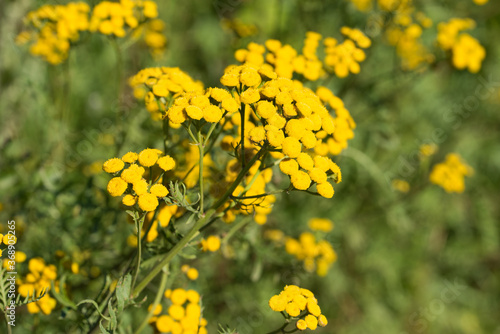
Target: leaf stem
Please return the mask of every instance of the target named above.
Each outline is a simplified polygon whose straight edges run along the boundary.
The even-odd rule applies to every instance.
[[[165,265],[167,265],[172,259],[191,239],[195,237],[199,230],[215,213],[215,209],[211,209],[206,212],[204,216],[196,222],[192,229],[166,254],[162,261],[155,266],[137,286],[133,291],[132,295],[134,298],[155,278]]]

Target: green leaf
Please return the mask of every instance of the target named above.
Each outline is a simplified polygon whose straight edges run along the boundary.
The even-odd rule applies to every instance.
[[[117,303],[118,313],[121,313],[123,311],[126,301],[127,303],[130,299],[131,293],[131,283],[132,279],[130,274],[128,274],[121,278],[120,279],[116,287],[116,292],[115,292],[117,300]]]
[[[109,300],[108,305],[108,311],[110,315],[111,320],[110,321],[110,325],[112,332],[117,326],[117,317],[116,312],[113,307],[111,301],[112,300]]]
[[[99,323],[99,326],[102,334],[110,334],[104,327],[102,324],[102,319]]]
[[[59,303],[63,305],[72,309],[76,309],[78,307],[74,303],[65,296],[63,292],[65,290],[61,287],[61,283],[59,288],[59,292],[57,292],[54,285],[54,281],[51,281],[51,284],[52,294]],[[65,278],[65,276],[61,277],[61,282],[64,282]]]
[[[86,303],[90,303],[90,304],[94,305],[101,317],[109,321],[110,321],[110,318],[105,316],[106,315],[102,314],[97,303],[93,300],[89,299],[86,299],[81,301],[77,304],[76,305],[77,307],[81,305],[82,304]]]

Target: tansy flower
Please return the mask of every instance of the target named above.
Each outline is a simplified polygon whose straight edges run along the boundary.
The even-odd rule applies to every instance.
[[[317,190],[318,194],[325,198],[332,198],[334,194],[334,190],[332,185],[328,182],[324,182],[322,183],[318,183],[317,186]]]
[[[300,170],[295,173],[291,175],[291,182],[294,187],[299,190],[307,190],[310,186],[311,180],[308,174]]]
[[[221,243],[220,238],[217,236],[211,235],[205,240],[204,238],[201,242],[201,247],[203,251],[208,251],[213,252],[217,251],[220,247]]]
[[[125,195],[122,200],[122,203],[127,206],[131,206],[135,205],[136,201],[137,200],[135,196],[128,194],[129,195]]]
[[[124,163],[121,159],[115,158],[114,158],[107,160],[103,165],[103,170],[108,173],[112,174],[117,172],[123,169],[124,167]]]
[[[120,196],[124,193],[127,188],[127,183],[124,181],[119,177],[115,177],[108,182],[107,189],[111,196],[115,197]]]
[[[175,161],[172,157],[167,155],[158,159],[157,164],[158,162],[159,167],[165,171],[168,171],[174,169],[175,165]]]
[[[158,159],[159,151],[155,149],[145,149],[139,153],[138,159],[140,164],[145,167],[150,167],[154,165]]]
[[[123,170],[123,171],[120,176],[125,182],[130,183],[134,183],[140,180],[141,180],[142,177],[145,171],[144,168],[136,164],[131,164],[127,169]]]
[[[150,193],[160,198],[167,196],[169,193],[169,192],[165,186],[161,184],[156,184],[152,186],[150,190]]]
[[[127,152],[122,158],[123,161],[130,164],[135,162],[138,158],[138,154],[134,152]]]
[[[142,210],[147,212],[155,210],[159,204],[158,200],[156,196],[149,193],[139,195],[138,204],[141,209]]]

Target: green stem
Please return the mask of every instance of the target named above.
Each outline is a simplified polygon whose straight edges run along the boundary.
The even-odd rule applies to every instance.
[[[160,285],[152,305],[151,309],[146,316],[143,321],[134,333],[134,334],[138,334],[141,333],[144,328],[148,325],[149,321],[153,315],[156,308],[159,303],[160,303],[163,293],[165,290],[167,283],[168,271],[168,267],[164,267],[162,275]]]
[[[165,258],[152,269],[133,291],[132,296],[137,297],[140,292],[155,278],[165,265],[167,265],[172,259],[192,238],[196,236],[200,229],[208,222],[209,222],[216,212],[216,210],[224,204],[228,197],[229,197],[248,171],[257,160],[265,153],[267,147],[265,144],[240,172],[236,179],[226,192],[217,202],[212,205],[211,209],[206,212],[195,224],[191,230],[165,255]]]
[[[204,152],[204,142],[203,137],[201,133],[201,129],[198,132],[198,136],[199,158],[199,176],[200,198],[200,208],[199,210],[201,215],[203,215],[204,209],[204,189],[203,174],[203,170],[204,164],[203,166]]]
[[[245,133],[244,135],[245,125],[245,104],[243,103],[241,103],[240,111],[241,119],[241,139],[240,143],[241,147],[241,155],[242,167],[244,168],[246,163],[245,158],[245,150],[244,139]]]
[[[273,331],[266,333],[268,334],[283,333],[287,333],[283,330],[289,325],[288,319],[281,327]]]
[[[219,200],[215,203],[212,206],[213,209],[217,209],[223,205],[226,200],[230,197],[245,175],[253,165],[264,153],[266,151],[267,145],[265,145],[261,147],[261,148],[257,153],[240,172],[235,180]]]
[[[183,249],[186,244],[197,234],[199,229],[217,212],[213,209],[209,209],[201,219],[197,221],[193,227],[172,249],[167,253],[162,261],[155,266],[137,286],[133,291],[132,295],[134,298],[138,296],[141,291],[155,278],[165,265],[167,265],[178,252]]]
[[[135,285],[140,269],[141,260],[142,254],[142,248],[141,244],[142,240],[141,236],[142,226],[144,222],[145,214],[143,216],[137,219],[136,217],[137,237],[138,244],[137,247],[137,263],[136,268],[131,286],[133,288]]]

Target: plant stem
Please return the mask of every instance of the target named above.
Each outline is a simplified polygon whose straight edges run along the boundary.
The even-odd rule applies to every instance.
[[[132,295],[134,298],[155,278],[165,265],[167,265],[178,252],[194,237],[195,237],[201,227],[217,212],[213,209],[208,210],[204,216],[196,222],[192,229],[167,253],[162,261],[155,266],[137,286],[133,291]]]
[[[141,242],[142,240],[141,236],[142,226],[144,222],[145,217],[145,213],[143,216],[137,219],[136,217],[137,237],[138,244],[137,247],[137,263],[136,268],[131,286],[133,288],[135,285],[140,269],[141,260],[142,254],[142,249]]]
[[[267,334],[284,333],[286,332],[284,330],[288,325],[289,324],[288,319],[281,327],[273,331],[267,333]]]
[[[204,152],[204,145],[205,145],[201,131],[200,129],[198,132],[198,136],[199,158],[199,176],[200,198],[200,207],[199,211],[202,216],[204,212],[204,189],[203,174],[203,170],[204,164],[203,166]]]
[[[192,238],[196,236],[199,231],[215,214],[217,209],[222,206],[252,166],[266,151],[268,145],[264,145],[242,170],[240,172],[236,179],[226,192],[217,202],[212,205],[211,209],[206,212],[194,225],[192,229],[166,254],[163,260],[155,266],[137,286],[133,291],[132,295],[134,298],[155,278],[165,265],[167,265],[172,259]]]
[[[143,321],[134,333],[135,334],[139,334],[148,324],[151,317],[152,317],[157,306],[159,304],[167,284],[168,270],[168,266],[166,266],[163,270],[159,289],[158,290],[152,305],[151,309],[146,316]]]
[[[240,183],[243,178],[248,171],[259,158],[263,155],[266,150],[267,146],[266,145],[262,147],[261,148],[257,153],[240,172],[236,179],[227,190],[219,200],[215,203],[212,206],[213,209],[217,209],[224,204],[224,203],[229,197]]]
[[[244,139],[245,133],[244,135],[245,123],[245,104],[243,103],[241,103],[240,111],[241,119],[241,138],[240,142],[241,148],[241,155],[242,167],[244,168],[246,163],[245,158],[245,150]]]

